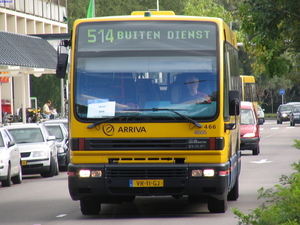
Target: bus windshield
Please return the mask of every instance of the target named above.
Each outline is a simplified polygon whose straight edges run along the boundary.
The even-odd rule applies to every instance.
[[[183,117],[171,111],[158,109],[170,109],[190,118],[202,120],[210,120],[216,116],[218,72],[218,67],[216,45],[216,28],[214,24],[194,25],[187,28],[178,22],[176,24],[169,26],[168,33],[163,34],[166,26],[151,23],[147,26],[137,23],[132,32],[124,31],[124,26],[110,24],[98,25],[88,24],[79,29],[80,37],[77,41],[79,46],[75,54],[74,88],[75,94],[74,107],[76,118],[83,120],[104,119],[121,116],[154,120],[183,120]],[[178,45],[178,40],[168,40],[178,32],[182,34],[177,38],[182,41],[192,39],[187,45]],[[211,34],[198,41],[195,34],[198,30]],[[127,38],[121,42],[119,38],[127,34]],[[155,47],[151,41],[154,37],[157,38]],[[144,32],[149,31],[148,38]],[[138,45],[142,47],[136,51]],[[106,36],[102,37],[103,31]],[[134,37],[137,41],[133,42]]]

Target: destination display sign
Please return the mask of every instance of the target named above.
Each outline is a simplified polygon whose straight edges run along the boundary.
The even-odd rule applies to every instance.
[[[113,51],[136,50],[216,50],[217,42],[217,28],[215,23],[209,22],[174,21],[128,21],[124,22],[91,22],[80,24],[77,28],[77,52],[90,51]]]

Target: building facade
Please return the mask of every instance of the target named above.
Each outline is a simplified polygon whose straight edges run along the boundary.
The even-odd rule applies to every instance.
[[[24,41],[28,41],[27,35],[58,34],[68,33],[67,16],[67,0],[0,0],[0,30],[4,36],[7,31],[7,35],[16,34],[21,35],[21,38],[24,37]],[[38,77],[44,74],[51,74],[55,73],[55,65],[50,66],[39,63],[28,63],[22,64],[19,60],[23,54],[28,56],[35,53],[31,52],[31,48],[26,49],[26,43],[21,43],[19,35],[16,40],[12,40],[12,42],[17,40],[16,44],[20,44],[20,48],[24,52],[19,52],[17,48],[14,52],[10,52],[8,48],[5,55],[0,55],[0,98],[2,101],[1,113],[4,109],[6,113],[16,114],[21,107],[23,111],[23,115],[25,115],[25,109],[32,107],[30,99],[30,73]],[[54,52],[60,40],[58,40],[51,43],[52,44]],[[12,57],[11,61],[5,60],[8,58],[7,54],[11,54],[20,57]],[[53,59],[53,52],[47,52],[44,54],[50,54]],[[8,44],[2,43],[5,47],[9,48]],[[35,37],[29,40],[36,41],[37,37]],[[24,117],[22,122],[26,122],[25,117]],[[26,54],[23,53],[27,50]]]

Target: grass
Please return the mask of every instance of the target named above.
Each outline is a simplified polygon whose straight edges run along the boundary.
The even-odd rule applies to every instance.
[[[265,113],[264,117],[265,115],[265,119],[276,119],[276,114],[272,113],[274,114],[270,113]]]

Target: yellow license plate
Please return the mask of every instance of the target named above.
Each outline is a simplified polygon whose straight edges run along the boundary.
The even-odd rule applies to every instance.
[[[22,165],[27,165],[27,161],[22,161]]]
[[[164,185],[164,180],[162,179],[158,180],[129,180],[129,187],[163,187]]]

